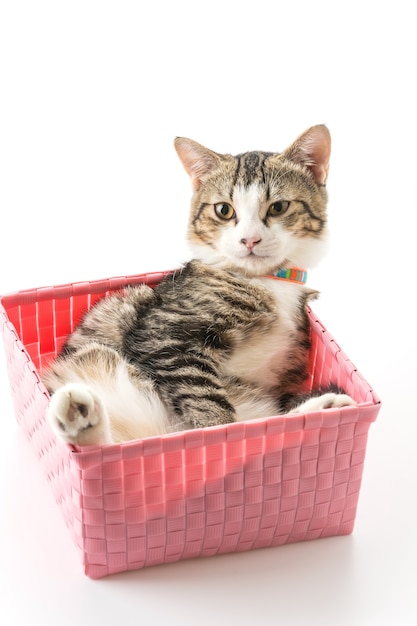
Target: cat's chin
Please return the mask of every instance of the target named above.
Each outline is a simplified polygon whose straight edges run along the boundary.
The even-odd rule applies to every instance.
[[[280,262],[274,259],[252,255],[241,258],[233,259],[217,254],[208,254],[204,253],[200,250],[194,250],[194,258],[210,266],[227,271],[244,275],[250,277],[262,276],[267,274],[271,274],[284,265],[286,265],[286,260],[284,259]]]
[[[283,264],[285,265],[285,259],[282,259],[281,263],[274,259],[267,257],[262,257],[251,255],[241,259],[229,260],[230,266],[233,271],[241,272],[247,276],[260,276],[273,273]]]

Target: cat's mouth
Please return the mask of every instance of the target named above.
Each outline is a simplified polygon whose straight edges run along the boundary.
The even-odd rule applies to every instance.
[[[264,261],[267,259],[271,259],[271,255],[264,253],[260,253],[255,250],[248,250],[246,254],[242,255],[241,258],[257,262],[258,260],[260,261]]]
[[[245,256],[249,257],[264,258],[266,258],[266,255],[257,254],[253,251],[249,251],[247,255]]]
[[[248,252],[244,255],[240,255],[234,258],[234,263],[242,269],[255,275],[259,275],[271,272],[280,265],[277,260],[276,255],[272,256],[269,254],[264,253],[262,254],[253,250]]]

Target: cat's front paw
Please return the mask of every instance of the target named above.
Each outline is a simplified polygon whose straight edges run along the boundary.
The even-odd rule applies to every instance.
[[[71,383],[60,388],[52,395],[47,416],[56,434],[68,443],[83,445],[101,445],[111,442],[108,416],[100,399],[94,391],[85,384]]]
[[[353,406],[357,404],[348,394],[329,392],[316,397],[311,398],[299,405],[293,412],[298,413],[302,413],[334,408],[341,408],[347,406]]]

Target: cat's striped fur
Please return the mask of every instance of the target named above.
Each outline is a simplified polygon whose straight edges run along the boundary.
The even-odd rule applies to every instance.
[[[306,302],[317,293],[300,285],[276,281],[268,276],[279,268],[291,266],[310,267],[322,257],[327,234],[327,195],[325,187],[330,151],[330,135],[323,125],[306,130],[285,153],[249,152],[236,157],[218,154],[189,139],[177,138],[175,146],[193,185],[188,237],[195,259],[164,279],[155,289],[142,285],[105,298],[91,310],[68,340],[61,353],[43,377],[52,396],[48,416],[56,432],[68,442],[81,445],[109,443],[182,429],[216,425],[295,410],[340,406],[353,402],[347,395],[329,392],[304,402],[300,399],[308,375],[309,327],[305,310]]]

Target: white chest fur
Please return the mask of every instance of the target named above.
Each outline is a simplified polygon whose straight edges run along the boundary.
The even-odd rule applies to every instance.
[[[288,369],[288,353],[293,352],[296,339],[297,318],[299,314],[300,296],[305,288],[301,285],[265,277],[255,280],[270,291],[276,300],[277,320],[268,333],[251,336],[247,341],[243,341],[226,365],[226,374],[240,377],[244,381],[257,384],[266,390],[271,389],[276,386],[281,371]]]

